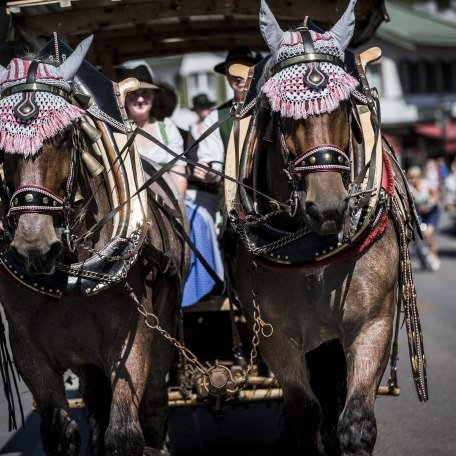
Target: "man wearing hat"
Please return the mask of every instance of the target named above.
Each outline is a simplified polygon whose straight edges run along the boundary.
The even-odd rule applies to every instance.
[[[162,89],[154,81],[152,71],[146,61],[134,61],[125,63],[118,71],[117,79],[122,80],[129,77],[133,77],[139,80],[140,86],[138,90],[128,93],[126,97],[126,108],[129,118],[135,122],[136,126],[142,129],[156,138],[175,152],[179,154],[183,152],[183,140],[176,125],[167,117],[158,120],[153,112],[155,94]],[[165,150],[142,136],[138,134],[135,141],[139,154],[146,159],[152,160],[162,166],[171,161],[174,157]],[[187,182],[185,170],[186,162],[180,159],[170,170],[170,175],[180,194],[184,197],[187,186]]]
[[[214,67],[214,71],[227,77],[228,82],[234,93],[234,97],[209,113],[204,121],[202,128],[203,132],[225,115],[232,108],[233,104],[241,100],[245,83],[244,78],[231,76],[228,71],[229,67],[234,64],[245,64],[249,66],[253,66],[261,60],[261,55],[253,53],[248,47],[242,46],[229,51],[225,60]],[[210,166],[218,171],[222,171],[225,159],[225,154],[234,120],[230,118],[203,141],[199,144],[198,153],[198,162]],[[210,195],[205,195],[201,194],[196,196],[209,211],[215,220],[215,215],[218,208],[217,187],[217,176],[209,171],[196,167],[195,166],[194,177],[207,185]]]
[[[205,119],[215,105],[215,102],[211,101],[205,93],[201,93],[193,97],[192,102],[193,106],[192,109],[198,116],[198,121],[191,125],[190,132],[193,138],[196,139],[201,135],[203,123]]]

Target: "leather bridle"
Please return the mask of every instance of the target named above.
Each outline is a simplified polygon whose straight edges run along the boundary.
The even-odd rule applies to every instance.
[[[26,183],[10,192],[6,183],[2,184],[2,190],[5,195],[4,201],[10,202],[6,217],[32,213],[55,215],[61,215],[63,219],[64,231],[70,240],[69,223],[69,215],[72,210],[71,206],[75,191],[74,185],[78,158],[78,152],[81,146],[79,128],[77,124],[72,127],[69,171],[64,190],[66,194],[63,198],[47,188],[33,183]],[[71,93],[61,88],[42,83],[36,83],[36,72],[40,61],[35,60],[30,63],[26,82],[5,90],[1,93],[1,98],[16,93],[23,93],[22,99],[15,108],[15,115],[24,120],[28,120],[38,115],[38,107],[35,102],[35,93],[45,91],[62,97],[71,102]]]

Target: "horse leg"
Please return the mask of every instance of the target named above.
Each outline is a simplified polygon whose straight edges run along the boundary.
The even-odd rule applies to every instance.
[[[284,413],[281,436],[278,450],[278,454],[317,456],[325,454],[321,439],[320,430],[322,418],[322,410],[319,402],[311,388],[304,354],[294,341],[280,331],[274,331],[273,341],[261,341],[261,354],[277,378],[283,390],[284,396]]]
[[[150,360],[151,333],[144,323],[142,318],[136,317],[136,324],[132,324],[125,341],[119,348],[111,374],[111,382],[112,398],[109,424],[105,433],[104,444],[105,454],[111,456],[142,456],[144,447],[144,439],[139,420],[139,406],[144,392],[146,380],[149,374]]]
[[[338,437],[343,456],[368,456],[372,454],[376,439],[377,432],[374,411],[374,404],[379,384],[387,364],[392,334],[392,317],[387,317],[370,322],[360,329],[352,340],[346,341],[345,350],[347,362],[347,397],[344,410],[339,420],[338,431]]]
[[[90,430],[89,449],[89,453],[93,456],[104,456],[104,434],[108,426],[111,400],[111,386],[108,379],[101,369],[93,364],[89,364],[81,368],[74,368],[73,370],[79,377],[81,394],[88,411],[88,421]]]
[[[322,408],[323,417],[321,429],[322,438],[327,456],[340,456],[340,451],[339,442],[337,434],[338,420],[343,410],[346,398],[346,367],[345,354],[339,339],[329,341],[321,345],[317,348],[306,354],[307,366],[310,373],[310,384],[319,401]]]
[[[166,378],[174,358],[175,349],[172,343],[156,332],[152,345],[152,363],[146,388],[140,408],[140,420],[144,435],[146,446],[144,454],[151,455],[169,455],[166,448],[167,422],[169,409],[168,404],[168,395],[166,383]],[[175,309],[177,301],[175,284],[164,278],[159,282],[155,291],[154,308],[158,315],[162,327],[174,336],[176,332],[176,318]]]
[[[81,437],[75,420],[71,418],[68,403],[66,399],[63,381],[63,370],[59,372],[52,368],[46,358],[23,337],[17,336],[13,328],[10,328],[10,337],[15,363],[19,373],[30,390],[34,398],[41,418],[40,431],[44,452],[49,456],[80,456]]]

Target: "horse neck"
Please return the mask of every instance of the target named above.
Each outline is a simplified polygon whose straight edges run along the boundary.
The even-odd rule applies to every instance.
[[[77,237],[82,236],[96,223],[100,220],[111,210],[111,206],[107,187],[104,182],[103,173],[94,178],[90,177],[83,163],[79,159],[77,177],[75,183],[76,188],[83,197],[83,201],[76,210],[74,219],[78,218],[82,211],[85,211],[85,216],[79,224],[75,228],[74,233]],[[83,244],[89,246],[93,249],[97,250],[105,246],[112,236],[112,230],[113,222],[110,220],[88,240]],[[87,252],[83,249],[77,249],[78,262],[84,260],[87,256]],[[86,148],[88,147],[85,143],[82,147]]]

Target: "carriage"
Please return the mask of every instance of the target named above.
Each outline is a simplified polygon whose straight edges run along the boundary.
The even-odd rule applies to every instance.
[[[233,43],[246,44],[261,49],[263,45],[257,31],[257,4],[245,3],[236,6],[226,2],[217,7],[217,14],[201,1],[201,14],[184,2],[156,10],[154,2],[90,2],[90,7],[83,0],[68,2],[64,11],[62,2],[32,1],[23,0],[7,3],[17,36],[23,38],[33,34],[41,38],[48,38],[50,23],[57,24],[59,36],[72,45],[87,30],[94,30],[96,46],[88,58],[103,68],[105,75],[112,75],[114,65],[129,57],[154,53],[158,55],[172,54],[177,51],[221,49],[226,46],[226,27],[219,27],[229,17],[232,25],[229,32],[234,37]],[[278,401],[282,399],[283,392],[278,382],[259,355],[258,346],[260,338],[270,338],[275,329],[257,313],[254,317],[253,335],[249,328],[234,294],[228,296],[202,301],[183,312],[179,337],[175,338],[162,326],[159,320],[145,309],[143,315],[152,318],[148,323],[178,349],[168,388],[168,404],[172,407],[199,406],[208,407],[217,413],[226,403]],[[232,133],[227,154],[225,193],[228,216],[237,209],[235,200],[244,187],[238,181],[243,160],[250,160],[244,151],[248,150],[251,118],[249,107],[256,96],[255,86],[260,75],[250,68],[240,67],[233,69],[250,82],[243,105],[236,111],[237,126]],[[381,21],[387,17],[382,1],[362,2],[357,10],[357,27],[353,43],[362,44],[372,35]],[[124,141],[103,131],[103,113],[95,112],[105,100],[96,99],[95,108],[87,107],[95,118],[95,125],[85,127],[95,135],[93,143],[106,150],[108,141],[112,153],[107,166],[112,166],[127,149]],[[278,17],[286,21],[300,16],[300,10],[304,10],[326,30],[338,18],[346,2],[332,2],[329,8],[290,2],[290,16]],[[102,111],[113,115],[107,120],[111,127],[124,123],[123,98],[128,91],[135,88],[135,81],[124,81],[116,85],[116,113],[108,103]],[[368,124],[371,105],[360,95],[358,115],[361,130],[371,131],[373,150],[383,145],[376,142],[375,127]],[[127,171],[126,181],[129,192],[137,198],[136,205],[142,205],[141,195],[153,175],[144,181],[134,179]],[[391,377],[388,385],[380,388],[379,392],[392,395],[400,393],[395,376],[396,347],[393,347]],[[95,90],[90,85],[90,77],[80,75],[80,102],[85,103]],[[361,76],[369,62],[381,57],[377,49],[358,56],[357,65]],[[373,183],[370,176],[364,187],[359,183],[356,196],[363,197]],[[142,234],[131,229],[130,224],[126,233],[135,246]],[[149,9],[155,13],[155,19],[138,25],[139,20]],[[87,277],[87,294],[100,291],[90,281],[94,277]],[[126,264],[130,254],[123,245],[119,255]],[[58,41],[59,53],[68,55],[72,51]],[[130,145],[132,136],[127,121],[123,129],[130,138],[126,143]],[[376,180],[376,186],[380,187],[381,172],[371,178]],[[321,251],[319,261],[330,256],[330,252]],[[96,127],[103,132],[101,139],[90,127]],[[287,264],[286,257],[278,255],[277,262]],[[358,164],[358,174],[369,160],[365,158],[362,164]],[[124,200],[119,199],[120,206],[128,204],[125,190]],[[122,211],[118,211],[118,224],[122,225]],[[103,24],[93,20],[103,14]],[[45,47],[50,54],[53,49],[52,42]],[[114,41],[114,36],[120,33],[122,38]],[[133,157],[131,166],[139,168]],[[261,255],[273,251],[263,248]],[[209,10],[212,15],[205,17],[203,12]],[[82,401],[76,400],[73,405],[79,407]],[[381,165],[381,153],[375,156]],[[54,295],[56,291],[49,288],[48,294]],[[423,400],[427,395],[421,390]],[[85,8],[91,8],[89,16]],[[32,278],[28,286],[33,288]],[[336,251],[342,246],[334,245]],[[142,35],[138,38],[138,29]],[[278,241],[274,238],[269,243]]]

